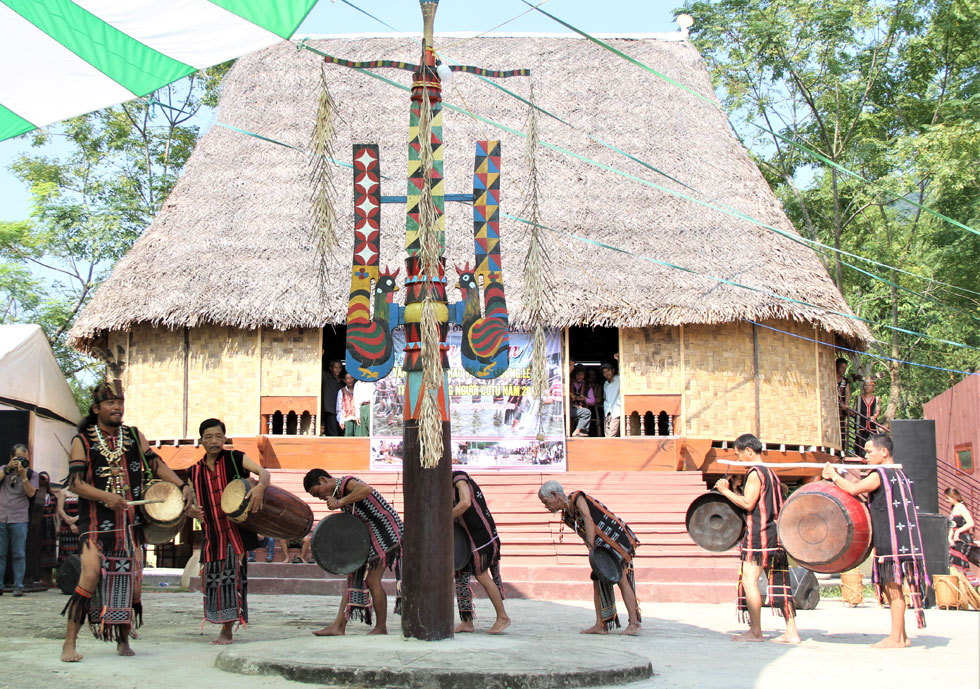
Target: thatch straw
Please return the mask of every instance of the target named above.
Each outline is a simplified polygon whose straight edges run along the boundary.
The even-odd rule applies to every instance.
[[[108,330],[125,330],[142,323],[168,328],[216,324],[245,328],[319,327],[346,321],[353,237],[352,184],[339,184],[351,171],[336,167],[339,241],[323,293],[317,288],[315,250],[309,239],[309,193],[302,153],[214,126],[201,140],[156,220],[121,261],[80,316],[71,332],[72,344],[81,349]],[[561,118],[704,191],[711,198],[788,232],[794,229],[720,110],[576,37],[476,38],[447,50],[446,59],[493,68],[531,67],[538,87],[538,104]],[[539,155],[541,216],[553,227],[838,311],[849,310],[816,255],[806,247],[758,227],[542,147]],[[574,325],[632,327],[774,319],[805,321],[853,340],[871,340],[867,327],[854,320],[591,246],[566,237],[559,243],[545,233],[556,298],[548,325],[557,328]],[[217,120],[305,149],[321,63],[316,56],[286,43],[239,59],[226,79]],[[384,194],[401,194],[405,188],[408,93],[339,65],[326,67],[337,116],[337,157],[347,163],[354,142],[376,142],[380,145]],[[503,158],[502,214],[517,215],[524,176],[518,168],[524,139],[444,108],[446,190],[451,193],[469,192],[475,140],[500,137]],[[697,50],[684,40],[613,39],[609,42],[697,92],[713,97],[709,75]],[[462,99],[480,115],[521,131],[527,107],[471,75],[457,74],[444,102],[461,107]],[[548,116],[539,118],[540,139],[678,191],[686,190]],[[514,326],[526,326],[520,276],[530,240],[530,227],[502,216],[502,262]],[[397,37],[345,38],[312,41],[316,48],[351,59],[417,59],[417,42]],[[447,204],[447,258],[451,264],[472,260],[472,208],[459,202]],[[387,205],[382,220],[382,262],[395,263],[404,257],[404,212]],[[383,75],[407,86],[407,73],[389,70]],[[515,78],[505,84],[518,92],[527,87]],[[436,48],[456,41],[436,36]]]
[[[330,174],[332,165],[327,162],[334,158],[333,143],[336,133],[333,116],[335,105],[330,94],[323,68],[321,68],[321,87],[319,92],[316,119],[310,142],[310,180],[314,190],[312,208],[311,238],[319,259],[318,271],[321,281],[326,283],[326,256],[337,247],[336,228],[336,211],[334,201],[336,195]]]

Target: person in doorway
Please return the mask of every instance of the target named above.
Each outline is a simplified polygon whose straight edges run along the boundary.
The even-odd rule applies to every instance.
[[[855,402],[856,422],[857,427],[855,449],[858,456],[863,458],[865,445],[869,437],[879,431],[880,427],[877,420],[880,412],[881,402],[880,398],[874,394],[875,386],[872,380],[865,380],[862,384],[862,393]]]
[[[596,402],[594,390],[587,385],[586,378],[586,372],[582,367],[577,367],[573,370],[570,388],[571,421],[576,425],[570,436],[575,437],[588,436],[589,424],[592,417],[592,410],[595,406]]]
[[[349,373],[344,373],[343,378],[343,386],[338,393],[336,403],[338,420],[344,435],[350,437],[354,436],[365,437],[370,434],[370,406],[373,393],[373,384],[357,380]]]
[[[605,421],[605,437],[619,437],[619,432],[621,408],[620,387],[620,380],[613,363],[602,363],[601,372],[605,381],[603,385],[603,398]]]
[[[739,575],[737,605],[744,622],[749,621],[749,630],[732,638],[737,641],[764,642],[761,625],[761,613],[762,601],[758,583],[761,573],[766,572],[768,580],[768,603],[774,612],[784,617],[787,631],[772,640],[778,643],[799,644],[801,640],[797,629],[787,556],[778,539],[777,522],[783,502],[781,484],[773,469],[763,466],[750,466],[746,472],[741,495],[732,491],[726,478],[719,479],[713,487],[746,514],[745,535],[740,546],[741,565]],[[743,434],[736,439],[734,447],[737,460],[762,464],[763,446],[757,437],[751,434]]]
[[[337,398],[338,393],[343,386],[342,376],[343,366],[342,361],[334,359],[329,362],[327,368],[322,377],[322,400],[321,417],[323,425],[323,435],[328,436],[341,436],[342,432],[338,419]]]

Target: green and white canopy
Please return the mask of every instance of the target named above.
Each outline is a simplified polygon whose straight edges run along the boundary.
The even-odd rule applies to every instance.
[[[232,59],[290,37],[318,0],[0,0],[0,63],[5,67],[0,82],[0,141],[55,122],[142,96],[198,70]]]

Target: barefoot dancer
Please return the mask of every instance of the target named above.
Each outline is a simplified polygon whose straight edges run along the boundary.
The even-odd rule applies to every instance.
[[[473,632],[474,607],[472,590],[469,585],[469,578],[472,573],[480,583],[494,607],[496,618],[488,633],[499,634],[512,623],[503,606],[503,590],[499,572],[500,542],[495,524],[479,485],[465,471],[453,471],[452,478],[455,489],[453,519],[464,528],[468,536],[472,557],[464,569],[456,572],[456,596],[461,623],[455,628],[455,632]]]
[[[258,511],[261,507],[270,478],[269,472],[238,450],[224,450],[226,426],[220,419],[212,418],[202,422],[199,427],[200,443],[206,454],[187,470],[198,501],[187,512],[201,521],[203,533],[201,552],[201,575],[205,621],[222,625],[219,636],[210,643],[220,645],[232,644],[234,624],[247,624],[248,619],[247,596],[247,552],[254,549],[260,543],[258,535],[231,522],[221,507],[221,498],[225,487],[235,479],[248,477],[250,472],[259,475],[259,483],[249,491],[248,512]]]
[[[563,487],[559,482],[553,480],[545,482],[539,490],[538,497],[550,512],[562,511],[562,522],[574,529],[583,540],[591,553],[594,548],[603,548],[612,553],[622,568],[623,573],[619,582],[620,591],[629,615],[629,623],[622,634],[633,635],[639,633],[641,622],[640,612],[636,598],[635,577],[632,562],[639,541],[626,523],[611,512],[602,503],[581,491],[572,492],[566,499]],[[610,628],[618,628],[620,624],[616,609],[615,590],[612,585],[602,581],[593,573],[594,602],[596,613],[596,623],[591,627],[580,631],[587,634],[606,634]]]
[[[371,625],[372,602],[376,617],[375,627],[368,634],[386,634],[387,600],[381,581],[384,569],[394,569],[396,577],[396,614],[400,612],[400,558],[404,527],[395,509],[371,486],[353,477],[334,478],[323,469],[312,469],[304,477],[304,489],[311,495],[326,502],[329,510],[341,509],[358,517],[365,523],[370,532],[372,551],[366,564],[348,576],[345,594],[346,604],[342,602],[336,618],[332,624],[312,633],[318,636],[337,636],[344,635],[348,619],[354,617]]]
[[[186,502],[191,496],[190,489],[149,447],[145,438],[136,428],[123,425],[124,401],[120,382],[102,383],[94,388],[90,412],[81,422],[71,444],[68,486],[78,497],[78,517],[81,569],[78,585],[62,612],[67,618],[67,629],[61,659],[67,663],[83,659],[76,649],[77,637],[82,624],[87,620],[97,638],[116,642],[118,654],[125,656],[134,655],[128,640],[143,620],[140,600],[142,530],[138,524],[139,512],[126,501],[142,499],[144,487],[143,481],[148,473],[180,487]]]
[[[720,479],[715,485],[715,489],[746,512],[746,533],[740,546],[741,564],[739,576],[737,606],[743,621],[749,621],[749,631],[732,638],[737,641],[760,642],[764,640],[761,627],[761,596],[757,581],[764,570],[768,575],[768,603],[773,610],[785,618],[786,632],[772,640],[781,643],[799,644],[800,640],[797,629],[789,575],[787,555],[777,541],[777,520],[783,501],[779,479],[769,467],[755,466],[749,468],[745,475],[742,495],[732,492],[727,479]],[[762,444],[753,434],[744,434],[735,440],[735,454],[740,461],[761,462]]]
[[[877,467],[858,483],[843,480],[832,465],[826,464],[823,470],[823,477],[832,480],[837,487],[854,496],[866,493],[872,520],[874,555],[873,581],[879,601],[890,606],[891,634],[871,647],[878,648],[905,648],[911,644],[906,632],[904,616],[906,604],[902,589],[903,582],[907,585],[919,628],[924,628],[923,598],[930,582],[927,572],[916,510],[909,480],[900,469]],[[865,445],[866,460],[873,465],[893,463],[893,441],[887,433],[872,435]]]

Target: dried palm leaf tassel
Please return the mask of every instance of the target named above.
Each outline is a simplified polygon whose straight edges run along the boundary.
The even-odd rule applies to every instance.
[[[423,89],[419,121],[420,162],[424,182],[420,191],[419,208],[419,242],[421,250],[422,273],[426,289],[420,321],[423,380],[419,415],[420,461],[422,468],[432,468],[438,465],[444,451],[443,442],[442,416],[437,396],[443,384],[442,358],[440,348],[440,331],[430,280],[438,279],[441,260],[442,244],[438,229],[440,215],[432,197],[431,178],[434,163],[431,143],[432,131],[432,111],[427,89]]]
[[[310,154],[309,162],[311,187],[313,186],[310,234],[319,259],[319,276],[325,278],[326,258],[329,252],[337,246],[336,229],[335,190],[331,180],[328,161],[333,158],[333,143],[336,132],[334,121],[335,104],[329,92],[324,72],[321,70],[321,82],[316,119],[309,146]]]
[[[550,276],[549,258],[541,240],[542,230],[539,205],[539,178],[536,155],[539,144],[537,119],[532,85],[529,99],[530,107],[527,123],[527,134],[524,161],[528,171],[528,183],[525,190],[523,215],[530,220],[531,235],[525,262],[522,299],[525,325],[532,333],[533,340],[531,368],[531,391],[533,398],[540,400],[547,387],[547,371],[544,328],[545,318],[551,308],[548,296],[553,292]]]

